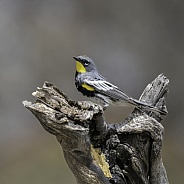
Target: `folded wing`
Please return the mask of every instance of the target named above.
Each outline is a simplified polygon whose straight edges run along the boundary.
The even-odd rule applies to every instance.
[[[99,80],[93,81],[85,80],[85,83],[94,88],[96,92],[100,92],[98,93],[103,94],[118,101],[120,100],[131,103],[130,100],[132,99],[130,98],[121,90],[116,86],[104,80]]]

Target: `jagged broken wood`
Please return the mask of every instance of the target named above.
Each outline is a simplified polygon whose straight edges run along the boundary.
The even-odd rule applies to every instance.
[[[25,107],[33,113],[42,125],[44,129],[55,136],[62,147],[65,158],[68,165],[75,177],[78,184],[136,184],[168,184],[167,175],[161,157],[161,152],[163,137],[163,133],[164,129],[160,122],[164,119],[164,115],[154,114],[156,113],[135,109],[123,122],[116,124],[107,124],[104,119],[102,107],[91,102],[70,100],[64,93],[51,83],[45,82],[42,88],[38,88],[33,94],[37,99],[34,103],[23,101]],[[168,86],[169,80],[162,74],[146,87],[140,99],[148,104],[156,106],[160,109],[166,111],[166,107],[165,103],[168,90]]]

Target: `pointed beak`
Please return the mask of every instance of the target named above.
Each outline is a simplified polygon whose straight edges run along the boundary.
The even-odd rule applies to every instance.
[[[78,57],[77,56],[73,56],[73,58],[77,61],[78,61]]]

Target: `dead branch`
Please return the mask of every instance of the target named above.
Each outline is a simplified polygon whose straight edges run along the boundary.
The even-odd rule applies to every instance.
[[[51,83],[45,82],[42,88],[38,88],[33,94],[37,99],[35,103],[24,101],[24,106],[34,114],[45,130],[54,135],[55,135],[63,150],[66,161],[69,167],[75,176],[76,180],[78,184],[158,184],[168,184],[167,175],[161,157],[161,152],[163,137],[163,133],[164,129],[160,122],[164,119],[164,115],[156,114],[155,113],[136,109],[129,115],[125,121],[117,124],[107,124],[104,119],[102,107],[91,102],[78,102],[70,100],[64,93]],[[140,98],[140,100],[152,105],[156,106],[160,109],[166,111],[166,97],[168,92],[167,88],[169,81],[165,76],[161,74],[151,83],[146,87]]]

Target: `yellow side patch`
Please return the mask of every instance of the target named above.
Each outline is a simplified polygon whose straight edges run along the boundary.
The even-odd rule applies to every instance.
[[[82,87],[88,90],[89,91],[94,91],[96,90],[92,87],[86,84],[82,84]]]
[[[109,169],[109,165],[106,161],[105,155],[102,153],[101,152],[99,148],[94,148],[91,144],[91,154],[94,160],[95,160],[98,165],[102,170],[105,176],[109,178],[112,178],[112,176]]]
[[[86,71],[85,67],[80,63],[81,62],[76,61],[76,71],[80,73],[85,73]]]

